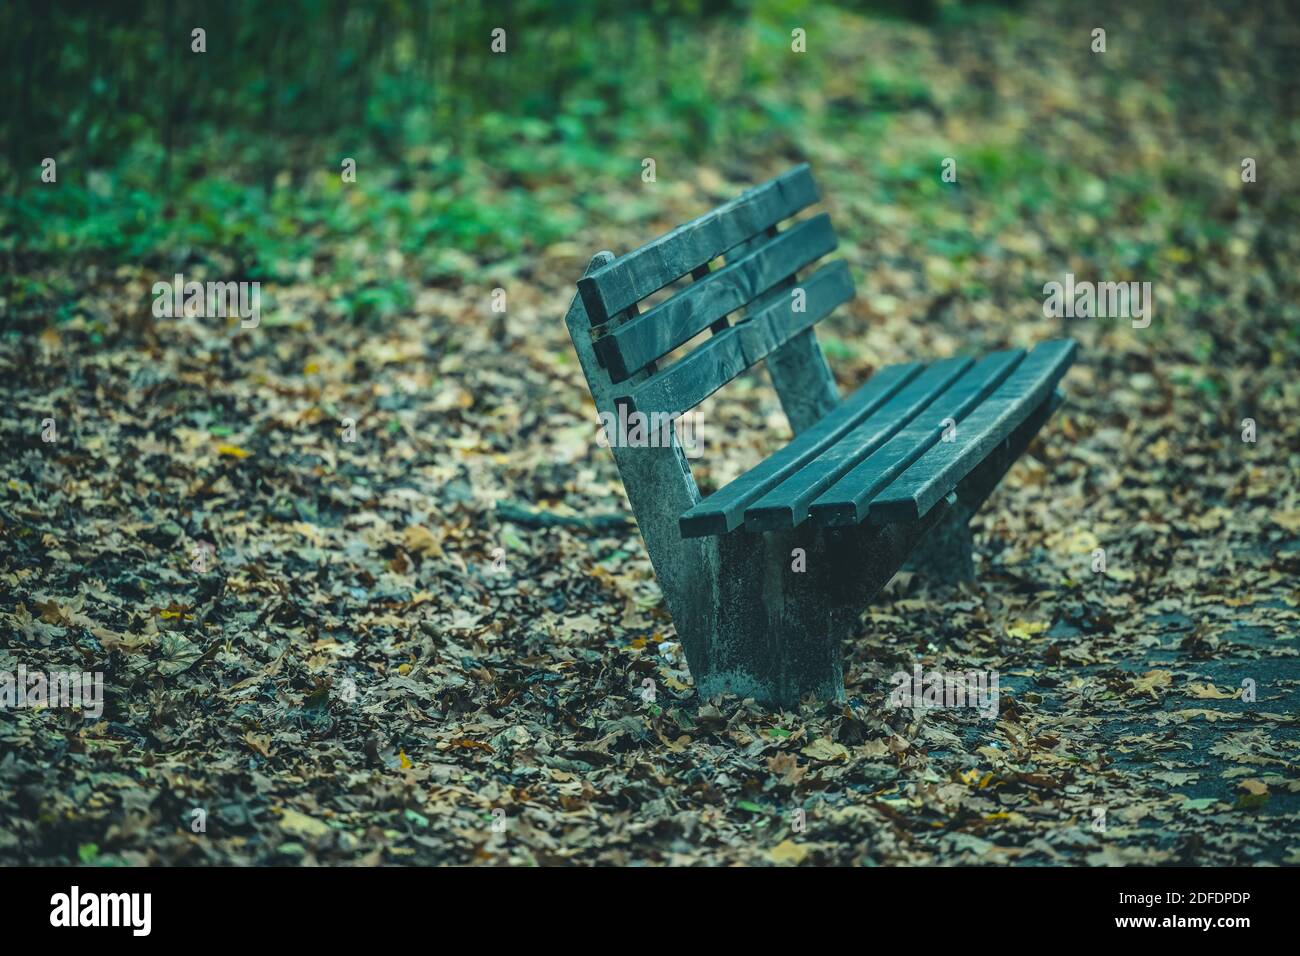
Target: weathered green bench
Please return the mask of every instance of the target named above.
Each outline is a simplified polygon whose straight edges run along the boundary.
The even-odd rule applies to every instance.
[[[802,279],[795,275],[837,246],[828,217],[822,213],[777,230],[779,224],[819,199],[810,169],[804,164],[626,255],[596,254],[579,283],[566,323],[599,414],[681,415],[759,361],[764,361],[795,436],[784,448],[703,500],[679,442],[628,444],[611,435],[615,459],[700,696],[729,692],[788,707],[809,693],[822,700],[843,698],[841,638],[855,626],[867,603],[909,559],[920,571],[953,579],[974,576],[968,520],[1062,399],[1055,387],[1073,359],[1076,344],[1066,339],[985,356],[888,366],[841,401],[812,327],[854,293],[844,262],[827,263]],[[637,303],[687,275],[694,280],[642,313]],[[663,358],[707,329],[712,334],[676,361],[659,368]]]

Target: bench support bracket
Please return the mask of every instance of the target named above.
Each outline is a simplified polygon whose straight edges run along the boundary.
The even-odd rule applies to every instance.
[[[918,573],[935,583],[969,582],[975,579],[972,536],[969,524],[971,512],[959,502],[938,522],[913,553],[905,568]]]

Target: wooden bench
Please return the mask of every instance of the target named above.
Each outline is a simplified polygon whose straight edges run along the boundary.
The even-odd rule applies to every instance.
[[[844,262],[825,263],[802,279],[795,276],[837,246],[825,213],[778,229],[778,225],[819,199],[809,167],[802,165],[626,255],[597,254],[581,279],[566,322],[598,412],[618,419],[619,411],[680,416],[759,361],[765,362],[794,435],[785,447],[703,500],[679,442],[630,447],[611,435],[613,454],[701,698],[727,691],[772,705],[793,706],[808,694],[827,701],[844,697],[840,639],[856,626],[865,605],[909,559],[922,572],[954,579],[974,576],[968,520],[1062,400],[1055,387],[1073,359],[1076,345],[1070,340],[1047,341],[1034,348],[886,367],[841,401],[812,326],[854,295]],[[644,298],[688,275],[693,281],[643,312],[637,307]],[[659,367],[665,356],[707,330],[712,334],[671,364]]]

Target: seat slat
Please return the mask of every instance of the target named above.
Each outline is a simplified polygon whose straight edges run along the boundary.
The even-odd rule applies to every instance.
[[[1071,340],[1056,340],[1040,344],[989,397],[961,421],[954,441],[937,443],[909,466],[906,471],[878,494],[870,503],[869,518],[873,523],[915,519],[923,515],[1011,434],[1025,419],[1051,397],[1058,383],[1073,361],[1077,345]]]
[[[650,243],[615,259],[578,281],[578,288],[592,325],[599,325],[644,298],[759,233],[818,201],[818,192],[808,164],[802,164],[772,180],[745,192],[714,210],[678,227]]]
[[[819,454],[860,421],[885,402],[921,370],[920,363],[907,363],[882,369],[820,421],[795,437],[791,442],[746,473],[686,511],[679,519],[679,528],[684,538],[726,534],[741,525],[746,504],[755,500]]]
[[[974,364],[971,358],[957,357],[934,363],[825,451],[747,508],[745,514],[745,529],[752,532],[788,529],[798,526],[807,518],[809,505],[840,476],[884,443],[940,396]]]
[[[798,284],[805,292],[805,312],[794,312],[792,298],[788,294],[780,296],[733,326],[705,341],[679,361],[656,373],[632,391],[616,398],[616,402],[647,413],[664,412],[675,416],[693,408],[710,395],[824,317],[839,305],[853,297],[853,286],[845,262],[839,260],[827,264]]]
[[[1024,350],[1016,349],[991,354],[980,361],[948,391],[876,451],[849,471],[811,504],[810,513],[820,524],[832,526],[856,525],[865,518],[870,500],[942,437],[945,419],[950,418],[958,423],[997,387],[1023,358]]]
[[[596,350],[614,382],[621,382],[706,329],[714,322],[753,300],[773,285],[834,249],[836,242],[829,216],[823,214],[795,225],[747,255],[700,279],[667,300],[611,331],[596,341]]]

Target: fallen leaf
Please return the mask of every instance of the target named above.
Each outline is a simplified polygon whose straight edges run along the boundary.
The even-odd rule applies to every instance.
[[[437,540],[430,530],[422,525],[410,525],[403,534],[403,547],[410,553],[416,555],[428,555],[436,557],[441,556],[442,552]]]
[[[324,822],[292,809],[285,809],[280,820],[280,827],[291,835],[302,837],[319,838],[329,833],[331,828]]]
[[[1300,533],[1300,509],[1294,509],[1283,511],[1276,511],[1270,516],[1273,522],[1288,532],[1293,533]]]
[[[1172,681],[1172,672],[1161,669],[1153,669],[1134,679],[1132,687],[1133,692],[1140,694],[1148,694],[1154,699],[1159,699],[1156,690],[1168,687]]]
[[[799,865],[808,856],[811,851],[806,845],[800,844],[787,839],[768,850],[768,856],[774,863]]]
[[[1239,689],[1234,692],[1230,692],[1219,689],[1212,683],[1208,682],[1203,684],[1192,682],[1188,684],[1188,695],[1198,699],[1236,699],[1243,692]]]
[[[831,761],[845,759],[850,755],[846,747],[833,741],[828,737],[822,737],[811,742],[801,750],[802,754],[813,759],[824,761]]]
[[[1048,629],[1050,623],[1020,620],[1016,622],[1007,628],[1007,635],[1013,639],[1028,640]]]
[[[257,735],[250,731],[245,734],[244,739],[251,749],[265,757],[269,758],[273,756],[274,751],[271,745],[271,736],[268,734]]]

